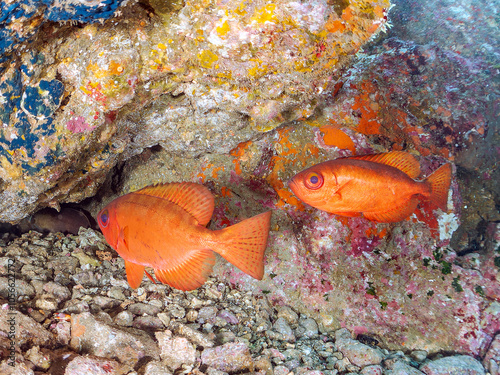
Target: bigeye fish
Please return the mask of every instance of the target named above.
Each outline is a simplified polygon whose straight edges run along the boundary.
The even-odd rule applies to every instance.
[[[338,215],[352,217],[362,215],[369,220],[379,222],[397,222],[405,219],[413,213],[421,199],[428,200],[446,212],[451,176],[451,164],[446,164],[437,169],[434,173],[422,181],[413,180],[420,175],[420,164],[411,154],[401,151],[395,151],[386,153],[342,158],[324,162],[309,168],[295,175],[289,182],[289,186],[295,195],[304,202],[318,209]]]
[[[97,217],[98,223],[108,243],[125,261],[126,274],[130,287],[137,288],[141,283],[146,266],[152,267],[158,280],[175,288],[186,291],[196,289],[205,283],[214,266],[217,253],[244,272],[257,279],[262,279],[264,272],[263,259],[269,232],[271,212],[266,212],[223,229],[213,231],[206,228],[212,216],[214,208],[214,197],[206,187],[197,183],[184,182],[163,184],[147,187],[120,197],[111,202],[99,212]]]

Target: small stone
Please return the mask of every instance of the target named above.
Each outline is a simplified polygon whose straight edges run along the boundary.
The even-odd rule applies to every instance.
[[[201,309],[199,308],[203,307],[203,300],[201,300],[195,297],[193,297],[190,301],[189,307],[192,309]]]
[[[214,345],[213,341],[208,338],[207,336],[200,332],[191,328],[188,326],[181,323],[174,322],[171,326],[173,332],[178,335],[185,337],[198,346],[204,347],[205,348],[209,347],[213,347]]]
[[[102,311],[98,311],[95,315],[95,318],[100,321],[109,325],[113,323],[113,320],[110,315],[106,312]]]
[[[263,371],[265,375],[273,375],[273,368],[272,364],[268,357],[262,356],[262,357],[254,361],[254,364],[255,370],[259,371],[259,370]],[[274,374],[276,374],[275,370]]]
[[[492,375],[496,375],[500,374],[499,370],[500,366],[500,336],[498,333],[491,343],[485,356],[482,362]]]
[[[45,292],[53,296],[57,301],[59,303],[63,302],[71,298],[71,293],[69,289],[65,286],[63,286],[55,282],[50,281],[44,284],[43,289]]]
[[[187,365],[189,366],[194,364],[196,359],[196,349],[185,337],[173,337],[171,331],[167,330],[162,332],[156,332],[155,335],[158,341],[160,348],[160,355],[163,362],[173,371],[181,367],[181,365]]]
[[[253,367],[253,361],[248,346],[243,343],[233,342],[235,343],[229,343],[213,348],[205,348],[201,354],[201,360],[203,364],[213,367],[221,371],[229,372],[236,372],[246,370]]]
[[[158,307],[150,304],[144,303],[135,303],[128,306],[128,312],[129,310],[132,314],[141,316],[145,314],[148,315],[154,316],[161,312],[161,308]]]
[[[218,311],[216,307],[212,306],[205,306],[207,307],[202,307],[199,311],[198,315],[197,322],[202,324],[208,322],[213,323],[217,314]]]
[[[61,272],[65,273],[74,274],[79,264],[79,260],[74,257],[68,256],[59,256],[52,259],[48,261],[46,265],[47,269],[53,269],[55,274],[61,273]]]
[[[49,311],[53,311],[57,310],[58,306],[58,303],[56,299],[52,296],[48,294],[44,294],[39,298],[35,301],[35,306],[39,309]]]
[[[279,365],[274,368],[274,375],[288,375],[290,372],[290,370],[285,366]]]
[[[150,361],[144,368],[144,374],[147,375],[171,375],[171,373],[166,365],[159,361]]]
[[[218,343],[223,344],[234,341],[236,339],[236,335],[231,331],[222,331],[217,334],[217,341]]]
[[[278,318],[273,325],[273,331],[268,332],[268,336],[273,339],[277,339],[283,341],[291,342],[295,342],[296,339],[294,334],[292,330],[285,319],[283,318]],[[271,334],[275,333],[275,335]]]
[[[117,324],[121,326],[132,326],[133,320],[133,315],[131,312],[127,311],[122,311],[115,316],[114,321]]]
[[[387,375],[423,375],[423,373],[417,369],[411,366],[405,361],[402,359],[400,359],[393,364]]]
[[[377,348],[373,348],[367,345],[361,343],[351,338],[349,331],[344,328],[335,332],[336,340],[336,345],[339,351],[341,351],[343,355],[347,357],[351,363],[362,368],[369,365],[377,365],[381,363],[384,357],[383,353]]]
[[[48,331],[40,324],[31,318],[17,311],[13,311],[2,309],[0,311],[0,331],[3,331],[4,337],[7,337],[9,332],[15,331],[16,344],[18,347],[25,346],[31,346],[36,345],[43,347],[51,345],[55,340],[54,335]]]
[[[45,371],[49,369],[51,365],[51,359],[49,354],[41,352],[39,346],[34,346],[26,352],[26,358],[34,364],[36,369],[42,370]]]
[[[378,365],[370,365],[365,367],[361,370],[361,374],[364,375],[381,375],[383,374],[383,370],[382,366]]]
[[[85,312],[71,317],[71,336],[70,347],[77,352],[83,352],[109,358],[115,358],[121,363],[129,365],[133,367],[143,358],[147,356],[155,359],[159,359],[159,350],[155,342],[147,333],[131,328],[125,330],[107,324],[95,319],[90,313]]]
[[[428,354],[427,351],[421,350],[415,350],[411,352],[410,355],[413,359],[419,362],[423,362],[427,357]]]
[[[192,309],[188,311],[186,315],[186,320],[189,322],[195,322],[197,319],[198,315],[198,311]]]
[[[125,296],[122,288],[116,286],[112,286],[108,292],[108,296],[111,298],[123,301],[124,300],[126,299],[126,296]]]
[[[222,297],[222,293],[219,291],[213,288],[207,288],[205,291],[206,296],[211,299],[218,300]]]
[[[93,303],[94,303],[102,309],[111,309],[120,305],[120,301],[109,297],[101,296],[97,296],[93,297]]]
[[[284,306],[280,307],[277,314],[278,318],[284,318],[291,326],[295,326],[298,324],[299,318],[298,314],[294,311],[293,311],[291,307],[287,306]]]
[[[84,312],[89,311],[90,308],[87,302],[76,299],[73,299],[66,302],[62,311],[71,314],[78,314]]]
[[[299,326],[296,331],[299,338],[305,337],[306,338],[312,338],[318,335],[318,326],[315,320],[311,318],[307,318],[305,319],[300,319],[299,322]]]
[[[206,370],[206,374],[209,375],[230,375],[227,372],[221,371],[210,367]]]
[[[140,316],[135,318],[132,324],[133,327],[139,329],[156,331],[164,328],[162,321],[157,317],[155,316]]]
[[[22,296],[26,296],[29,300],[35,296],[35,290],[33,286],[28,283],[24,280],[20,279],[11,280],[7,277],[0,277],[0,296],[4,297],[5,299],[9,300],[9,298],[15,298],[13,302],[17,302]]]
[[[73,280],[76,284],[79,284],[85,287],[93,287],[98,286],[99,283],[94,273],[95,272],[89,271],[91,270],[86,270],[75,274],[71,276]]]
[[[166,310],[170,315],[171,317],[180,319],[185,317],[186,313],[185,309],[182,307],[176,304],[172,304],[167,307]]]
[[[61,321],[52,326],[51,325],[51,330],[55,336],[56,338],[57,343],[63,346],[64,346],[68,345],[71,337],[71,323],[68,321]]]
[[[100,358],[85,356],[77,356],[68,363],[65,370],[64,375],[80,375],[84,374],[101,375],[105,375],[123,373],[118,370],[123,366],[116,361],[109,359]]]
[[[224,319],[227,323],[235,325],[238,324],[239,320],[238,319],[234,314],[227,310],[221,310],[217,315],[218,318]]]
[[[480,362],[470,356],[464,355],[458,355],[456,356],[450,356],[431,361],[422,366],[420,370],[427,375],[484,375],[485,371]]]
[[[76,258],[77,258],[80,264],[80,268],[86,265],[90,265],[94,267],[96,267],[100,266],[100,261],[90,256],[84,252],[80,250],[76,249],[78,250],[72,252],[71,255]]]
[[[171,319],[169,315],[166,313],[162,312],[162,313],[157,314],[157,317],[161,320],[165,327],[168,327],[170,323]]]

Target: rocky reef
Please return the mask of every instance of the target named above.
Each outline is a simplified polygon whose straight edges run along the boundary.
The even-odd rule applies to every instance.
[[[118,372],[158,373],[191,369],[204,373],[257,371],[284,374],[317,370],[325,373],[404,374],[485,373],[478,359],[491,374],[498,374],[500,316],[499,137],[499,74],[498,6],[491,2],[401,1],[226,2],[101,1],[95,2],[66,1],[70,12],[54,19],[57,8],[33,5],[22,9],[5,0],[1,4],[12,15],[0,20],[6,27],[0,77],[1,154],[0,159],[0,221],[15,223],[41,209],[76,201],[92,215],[117,196],[158,182],[189,181],[205,184],[217,198],[210,229],[218,229],[270,209],[274,210],[263,281],[255,281],[225,262],[218,262],[210,284],[196,292],[182,294],[144,278],[140,294],[126,287],[121,261],[92,230],[71,238],[39,237],[35,232],[15,239],[3,246],[4,263],[12,259],[19,265],[18,303],[22,303],[21,313],[45,326],[54,335],[41,342],[22,341],[23,359],[35,363],[41,352],[57,349],[76,362],[65,373],[78,373],[80,366],[111,368]],[[404,149],[418,158],[424,179],[443,163],[452,163],[453,177],[446,212],[423,202],[406,221],[379,225],[359,217],[345,218],[315,210],[298,200],[286,186],[290,176],[326,159]],[[58,275],[25,245],[49,238],[45,252],[63,253],[71,272]],[[137,349],[119,357],[120,345],[111,349],[91,343],[88,332],[104,331],[101,342],[116,334]],[[217,302],[213,320],[203,318],[209,300]],[[216,359],[229,357],[238,352],[239,363],[225,366]],[[119,326],[148,331],[128,337]],[[186,368],[170,354],[181,351]],[[251,301],[244,313],[233,306]],[[60,333],[50,325],[61,316]],[[153,353],[144,360],[143,351]]]
[[[56,207],[63,202],[77,202],[94,195],[111,169],[118,163],[152,146],[159,145],[180,155],[228,152],[239,143],[286,122],[309,116],[317,105],[320,95],[361,46],[384,27],[389,1],[383,0],[366,2],[326,2],[262,1],[221,3],[197,1],[187,3],[155,1],[123,5],[122,1],[86,2],[66,0],[59,7],[37,2],[17,2],[3,1],[5,13],[4,46],[1,66],[0,103],[2,158],[0,166],[1,192],[0,220],[14,222],[46,206]]]

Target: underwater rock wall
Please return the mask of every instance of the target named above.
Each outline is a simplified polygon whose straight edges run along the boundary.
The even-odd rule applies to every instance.
[[[452,9],[448,1],[397,2],[389,17],[393,26],[380,42],[359,48],[385,25],[388,2],[253,3],[247,7],[235,2],[223,9],[209,2],[173,3],[161,8],[159,0],[119,7],[117,15],[100,25],[43,24],[28,48],[5,62],[0,82],[2,115],[1,206],[0,220],[15,221],[41,207],[91,197],[103,183],[106,187],[88,206],[93,213],[116,196],[152,183],[186,180],[204,183],[217,197],[211,229],[220,228],[269,209],[274,209],[264,281],[254,281],[226,263],[217,264],[216,273],[232,284],[255,293],[265,293],[275,305],[288,305],[314,316],[324,330],[347,328],[353,333],[377,338],[383,347],[399,350],[451,351],[483,356],[492,342],[497,342],[500,323],[500,266],[498,214],[498,111],[498,41],[492,32],[497,27],[492,4],[461,1]],[[343,156],[403,149],[419,157],[424,178],[446,161],[455,165],[447,213],[422,204],[408,220],[394,224],[375,224],[360,218],[342,218],[315,210],[301,203],[285,185],[289,178],[302,169],[322,161]],[[341,69],[356,51],[357,59],[350,69]],[[116,165],[118,174],[109,175]]]
[[[158,144],[180,155],[194,156],[209,152],[224,153],[264,131],[270,130],[285,122],[309,116],[317,105],[320,94],[364,43],[384,27],[389,1],[351,2],[330,2],[320,0],[304,3],[283,0],[274,2],[265,1],[217,3],[208,1],[180,2],[134,2],[122,7],[121,1],[85,2],[70,0],[58,2],[59,7],[52,6],[51,2],[14,2],[3,0],[2,5],[4,27],[0,87],[1,146],[3,150],[0,162],[0,221],[15,222],[45,206],[57,207],[61,202],[77,202],[95,194],[108,173],[117,163]]]
[[[327,87],[313,114],[238,145],[227,154],[212,153],[190,158],[171,152],[169,148],[153,148],[130,160],[109,183],[108,190],[115,193],[92,202],[94,212],[114,197],[152,183],[185,180],[200,182],[209,187],[216,197],[216,207],[210,228],[217,229],[273,208],[272,232],[266,257],[266,277],[259,283],[222,261],[215,272],[242,288],[267,295],[275,305],[289,305],[301,312],[311,314],[327,329],[347,328],[355,334],[375,337],[384,347],[407,350],[446,351],[484,355],[495,338],[500,322],[499,306],[500,284],[497,212],[498,189],[494,182],[498,180],[498,128],[495,123],[498,98],[491,95],[499,90],[492,77],[499,76],[488,56],[455,52],[450,45],[433,43],[431,38],[414,41],[402,31],[403,26],[416,30],[434,28],[435,19],[413,19],[407,7],[398,3],[391,13],[392,26],[384,40],[366,46],[353,65]],[[361,218],[343,218],[312,209],[298,200],[285,184],[297,172],[322,161],[350,155],[383,152],[389,150],[407,150],[419,158],[423,179],[445,162],[455,165],[447,213],[422,203],[408,220],[394,224],[375,224]],[[448,17],[444,3],[438,14]]]

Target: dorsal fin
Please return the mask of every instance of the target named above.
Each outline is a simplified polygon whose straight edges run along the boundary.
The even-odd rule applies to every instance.
[[[410,178],[415,179],[420,175],[420,165],[416,158],[412,155],[406,152],[402,151],[393,151],[391,152],[360,156],[353,156],[348,159],[353,159],[364,160],[374,162],[391,166],[398,169],[407,174]]]
[[[135,192],[136,194],[140,194],[152,196],[164,199],[176,204],[184,209],[192,215],[197,220],[200,225],[206,226],[210,220],[212,216],[214,208],[214,198],[210,191],[204,186],[200,184],[189,182],[182,182],[180,183],[168,183],[155,185],[144,188]]]

